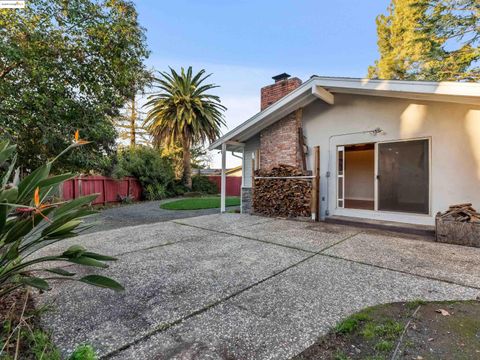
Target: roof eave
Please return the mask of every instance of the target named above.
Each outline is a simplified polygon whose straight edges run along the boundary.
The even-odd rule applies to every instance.
[[[245,141],[266,127],[299,108],[308,104],[318,98],[333,105],[333,94],[341,93],[414,99],[480,105],[480,84],[472,83],[446,82],[406,81],[345,78],[314,76],[282,99],[255,115],[220,138],[210,145],[209,150],[220,149],[222,143],[233,140],[238,141]]]
[[[312,85],[316,79],[312,78],[304,83],[299,87],[278,101],[252,117],[215,141],[209,146],[209,150],[221,149],[221,144],[232,140],[239,141],[244,141],[255,134],[262,129],[270,125],[279,119],[287,115],[298,108],[304,106],[317,98],[312,93]]]

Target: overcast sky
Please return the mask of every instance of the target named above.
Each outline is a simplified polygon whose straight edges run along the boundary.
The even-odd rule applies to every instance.
[[[170,66],[174,68],[193,66],[195,70],[203,69],[212,74],[211,81],[220,86],[216,92],[228,109],[225,115],[227,127],[221,130],[225,133],[258,112],[260,105],[260,88],[273,82],[272,76],[286,72],[305,81],[312,75],[365,77],[368,67],[377,57],[375,17],[385,11],[390,1],[384,0],[211,0],[136,0],[141,25],[146,28],[148,45],[152,53],[147,62],[150,67],[164,71]],[[227,167],[239,165],[239,159],[228,156]],[[220,156],[215,152],[211,167],[220,167]]]

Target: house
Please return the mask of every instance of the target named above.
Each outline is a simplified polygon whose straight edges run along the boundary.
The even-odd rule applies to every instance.
[[[224,169],[226,151],[243,154],[242,211],[249,212],[251,207],[252,187],[252,158],[256,168],[267,169],[279,164],[302,166],[304,152],[308,170],[313,168],[312,148],[320,146],[320,182],[319,191],[320,217],[339,216],[427,225],[433,225],[435,214],[452,204],[470,202],[480,208],[480,84],[470,83],[378,80],[313,76],[306,83],[285,73],[273,78],[274,83],[261,89],[261,111],[211,144],[210,149],[221,149]]]
[[[197,168],[199,169],[195,169],[192,171],[195,175],[212,176],[220,176],[222,171],[222,169],[203,169]],[[228,169],[225,170],[226,176],[241,177],[242,175],[242,165]]]
[[[238,177],[242,177],[243,175],[242,166],[240,165],[241,166],[234,167],[226,170],[226,176]],[[220,173],[221,175],[221,171],[220,169]]]

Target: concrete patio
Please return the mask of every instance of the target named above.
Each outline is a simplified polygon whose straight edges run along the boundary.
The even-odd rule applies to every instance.
[[[331,224],[300,222],[235,214],[216,214],[87,234],[54,247],[58,250],[68,247],[72,243],[81,243],[90,249],[119,257],[105,273],[121,282],[126,287],[126,292],[118,293],[74,283],[56,284],[53,290],[38,297],[40,304],[54,303],[54,310],[43,315],[43,324],[53,330],[55,342],[66,355],[79,343],[90,342],[104,359],[287,359],[305,349],[342,318],[365,307],[381,303],[410,300],[474,299],[480,292],[480,249],[441,244],[384,233]]]

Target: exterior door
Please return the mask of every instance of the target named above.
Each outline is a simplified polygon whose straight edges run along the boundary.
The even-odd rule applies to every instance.
[[[337,149],[337,208],[344,208],[345,206],[344,198],[345,188],[345,146],[338,146]]]
[[[378,163],[377,182],[378,190],[377,199],[378,203],[377,210],[425,214],[429,214],[429,196],[430,192],[429,185],[430,183],[429,142],[426,138],[421,140],[414,140],[383,143],[378,143]]]

